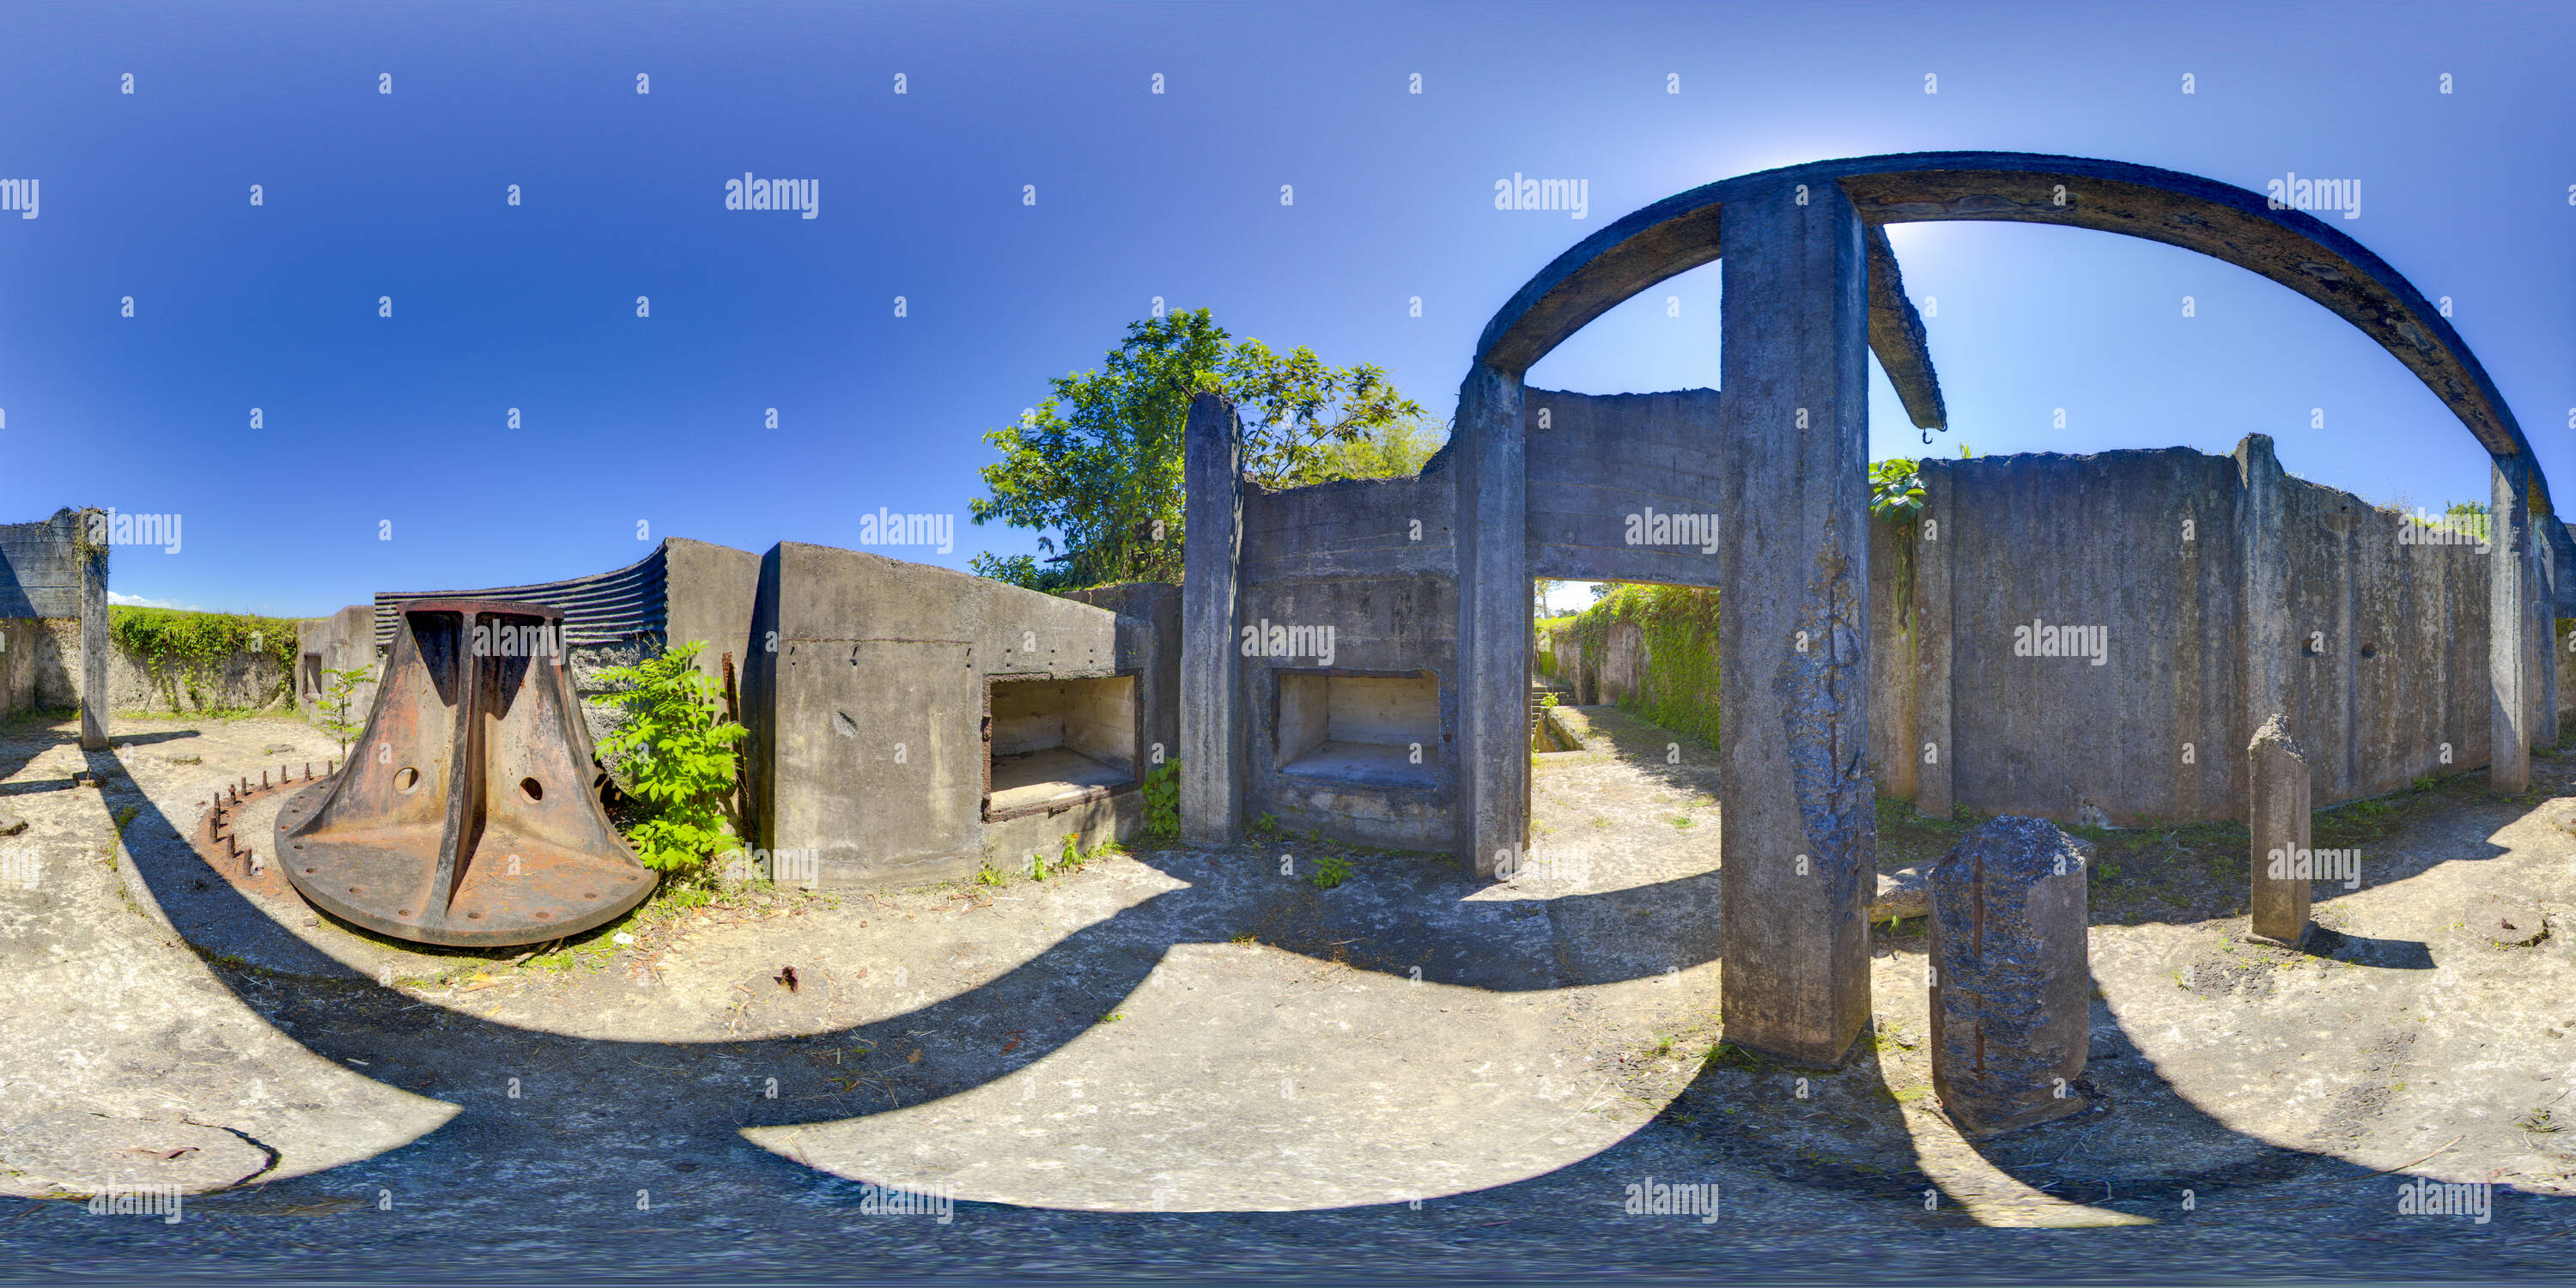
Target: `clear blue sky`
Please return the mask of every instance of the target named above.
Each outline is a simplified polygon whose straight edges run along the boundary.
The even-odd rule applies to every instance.
[[[2162,6],[2090,14],[2065,6],[1573,6],[136,5],[0,6],[0,177],[41,181],[38,219],[0,213],[0,522],[82,503],[185,516],[181,554],[120,550],[112,578],[120,594],[198,607],[316,615],[382,591],[474,587],[599,572],[644,554],[635,526],[760,550],[781,539],[855,546],[863,512],[955,512],[958,548],[934,562],[1033,549],[1031,534],[965,523],[992,429],[1042,398],[1046,377],[1091,366],[1153,299],[1209,308],[1234,332],[1389,368],[1403,388],[1445,413],[1485,321],[1534,270],[1625,211],[1699,183],[1785,163],[1876,152],[1973,147],[2078,154],[2170,167],[2257,189],[2286,172],[2361,181],[2362,217],[2340,225],[2437,298],[2494,377],[2562,496],[2576,501],[2576,81],[2576,10],[2566,6]],[[1925,449],[1880,378],[1873,455],[2186,446],[2222,452],[2248,431],[2273,434],[2290,471],[2382,500],[2484,497],[2484,454],[2394,357],[2288,290],[2187,252],[2106,234],[1994,224],[1893,228],[1911,294],[1939,299],[1929,330],[1954,429]],[[1715,266],[1623,305],[1531,370],[1533,384],[1602,393],[1715,383]],[[1494,211],[1492,182],[1513,173],[1589,180],[1591,217]],[[819,180],[819,217],[723,209],[723,181],[741,174]]]

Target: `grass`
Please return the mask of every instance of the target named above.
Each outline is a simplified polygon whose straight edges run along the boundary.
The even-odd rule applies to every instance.
[[[2064,827],[2068,833],[2093,844],[2096,860],[2089,888],[2096,924],[2207,920],[2241,914],[2245,909],[2251,834],[2242,822],[2221,820],[2128,828]],[[2490,807],[2506,801],[2487,790],[2485,768],[2420,779],[2381,796],[2314,811],[2311,827],[2313,847],[2373,851],[2393,851],[2406,831],[2445,810]],[[1909,801],[1882,799],[1877,804],[1878,861],[1882,871],[1933,862],[1991,816],[1962,809],[1949,821],[1917,815]],[[2557,790],[2567,769],[2557,754],[2576,747],[2576,726],[2555,748],[2535,749],[2534,791],[2511,801],[2537,800]]]

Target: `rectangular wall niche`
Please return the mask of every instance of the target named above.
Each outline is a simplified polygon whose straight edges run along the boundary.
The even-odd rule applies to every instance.
[[[1431,672],[1385,678],[1283,670],[1276,672],[1278,685],[1274,737],[1280,773],[1298,778],[1352,786],[1408,788],[1436,786],[1435,768],[1441,741],[1439,684]]]
[[[987,750],[989,775],[983,813],[989,822],[1057,809],[1109,795],[1136,782],[1137,742],[1136,682],[1132,675],[1087,679],[991,679],[988,684]]]

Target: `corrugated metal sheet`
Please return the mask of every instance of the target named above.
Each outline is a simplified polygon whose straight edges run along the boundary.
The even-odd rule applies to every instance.
[[[639,636],[663,637],[667,626],[667,574],[665,546],[657,545],[651,554],[633,565],[596,575],[540,584],[485,589],[379,593],[375,597],[375,645],[380,656],[392,648],[397,614],[405,603],[431,599],[467,598],[552,606],[564,612],[564,644],[568,647],[618,643]]]

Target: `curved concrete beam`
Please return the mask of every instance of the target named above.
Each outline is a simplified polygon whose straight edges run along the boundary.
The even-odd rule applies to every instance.
[[[1666,277],[1721,257],[1721,213],[1726,201],[1788,185],[1838,184],[1867,224],[1957,220],[1994,220],[2059,224],[2127,234],[2195,250],[2267,277],[2315,300],[2371,336],[2421,378],[2495,458],[2531,457],[2530,446],[2489,377],[2448,322],[2403,276],[2339,229],[2302,211],[2270,209],[2263,195],[2201,177],[2145,166],[2076,157],[2000,152],[1947,152],[1886,155],[1825,161],[1745,175],[1696,188],[1632,212],[1566,252],[1530,280],[1489,323],[1477,348],[1480,363],[1516,375],[1602,312]],[[2555,513],[2536,462],[2530,470],[2534,513]]]

